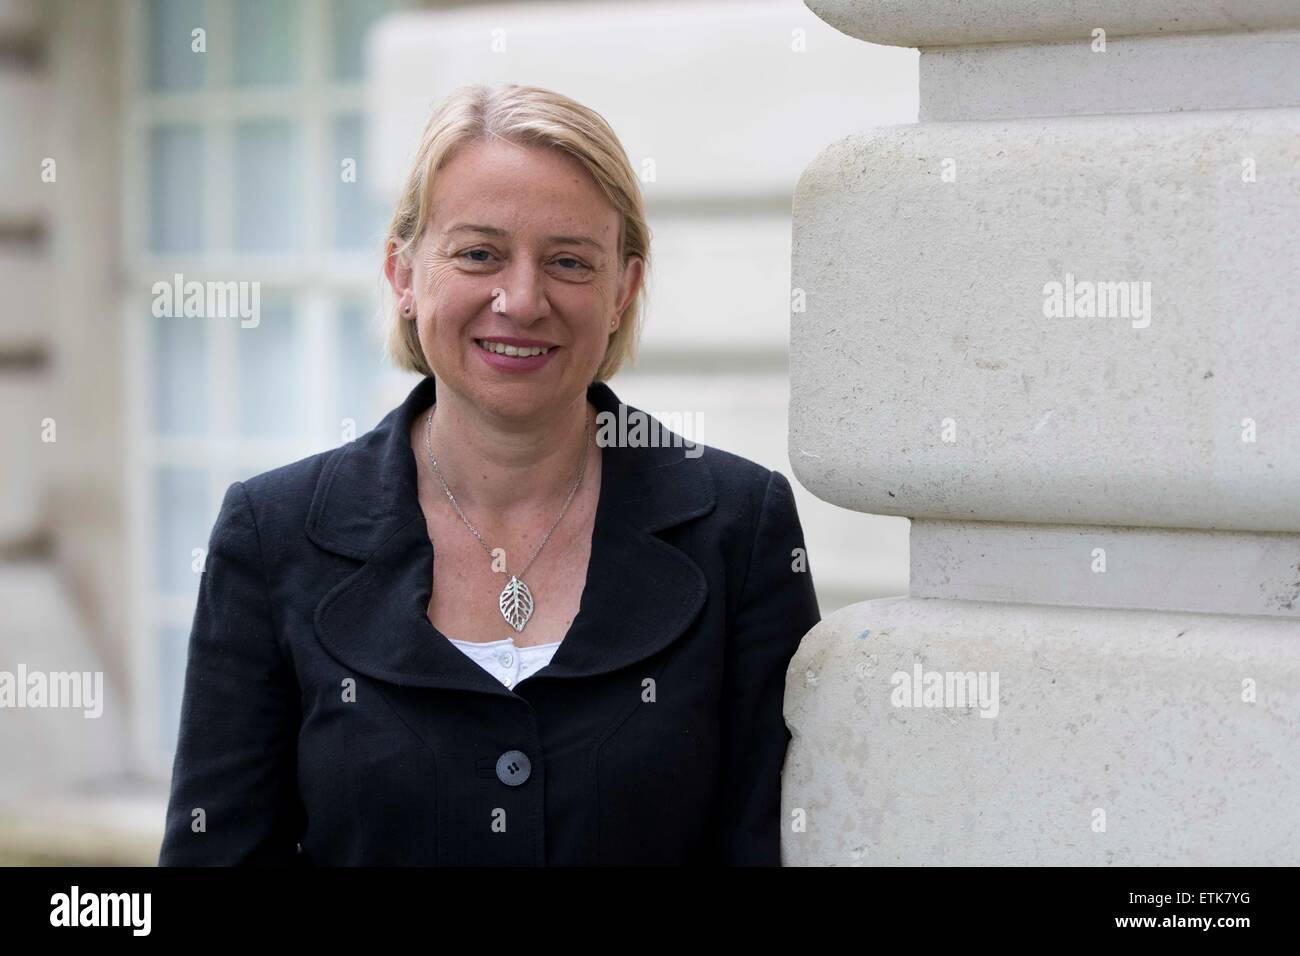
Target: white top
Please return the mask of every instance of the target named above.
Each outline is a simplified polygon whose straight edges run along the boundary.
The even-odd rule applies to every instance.
[[[475,642],[446,638],[454,645],[507,687],[512,687],[549,663],[561,641],[517,648],[512,639],[508,637],[500,640],[488,642]]]

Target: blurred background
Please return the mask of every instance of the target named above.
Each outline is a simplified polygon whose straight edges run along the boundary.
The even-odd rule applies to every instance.
[[[858,128],[916,121],[916,51],[866,45],[838,34],[793,0],[453,4],[390,0],[0,0],[0,671],[101,672],[103,714],[89,719],[78,709],[0,707],[0,865],[156,862],[178,719],[188,635],[207,537],[229,483],[343,443],[371,428],[415,382],[387,367],[381,353],[382,236],[406,164],[433,103],[457,84],[517,82],[553,88],[599,111],[618,133],[642,179],[653,234],[649,296],[639,360],[610,383],[623,400],[653,413],[686,413],[704,426],[695,437],[791,475],[786,430],[788,327],[799,292],[790,288],[790,202],[801,170],[824,146]],[[846,512],[815,499],[793,480],[822,610],[907,591],[907,520]],[[256,283],[262,312],[255,327],[234,318],[154,316],[155,284],[183,281]]]

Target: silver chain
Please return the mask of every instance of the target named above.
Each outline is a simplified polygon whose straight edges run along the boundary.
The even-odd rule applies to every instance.
[[[431,444],[431,427],[436,403],[431,409],[426,422],[425,441],[432,467],[449,501],[465,525],[474,535],[490,557],[494,557],[492,549],[468,520],[464,514],[442,475],[433,452]],[[582,461],[577,480],[568,495],[559,516],[537,546],[523,569],[515,573],[515,577],[522,578],[545,545],[565,514],[584,477],[587,461],[588,437],[590,430],[590,421],[584,423],[584,445],[582,455]]]

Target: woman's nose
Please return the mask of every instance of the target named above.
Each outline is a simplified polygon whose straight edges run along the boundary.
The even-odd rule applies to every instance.
[[[549,314],[549,302],[546,295],[546,275],[543,268],[533,263],[517,261],[510,265],[505,275],[505,281],[494,303],[494,311],[503,312],[518,323],[527,324],[538,320]]]

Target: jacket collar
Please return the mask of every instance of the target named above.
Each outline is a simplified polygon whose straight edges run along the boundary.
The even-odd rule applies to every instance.
[[[323,597],[315,614],[317,636],[328,652],[345,666],[372,677],[405,686],[450,688],[513,695],[436,631],[425,616],[432,587],[433,548],[417,495],[417,469],[409,437],[413,421],[435,401],[435,379],[420,380],[405,400],[369,432],[332,455],[318,479],[306,526],[307,537],[324,549],[364,563]],[[689,457],[676,441],[652,447],[603,445],[601,480],[589,565],[579,613],[549,665],[533,676],[567,678],[589,676],[625,667],[658,652],[682,635],[702,609],[708,589],[702,569],[685,554],[654,534],[714,510],[714,484],[702,456]],[[599,412],[631,417],[640,410],[623,404],[607,384],[597,382],[588,386],[588,399]]]

